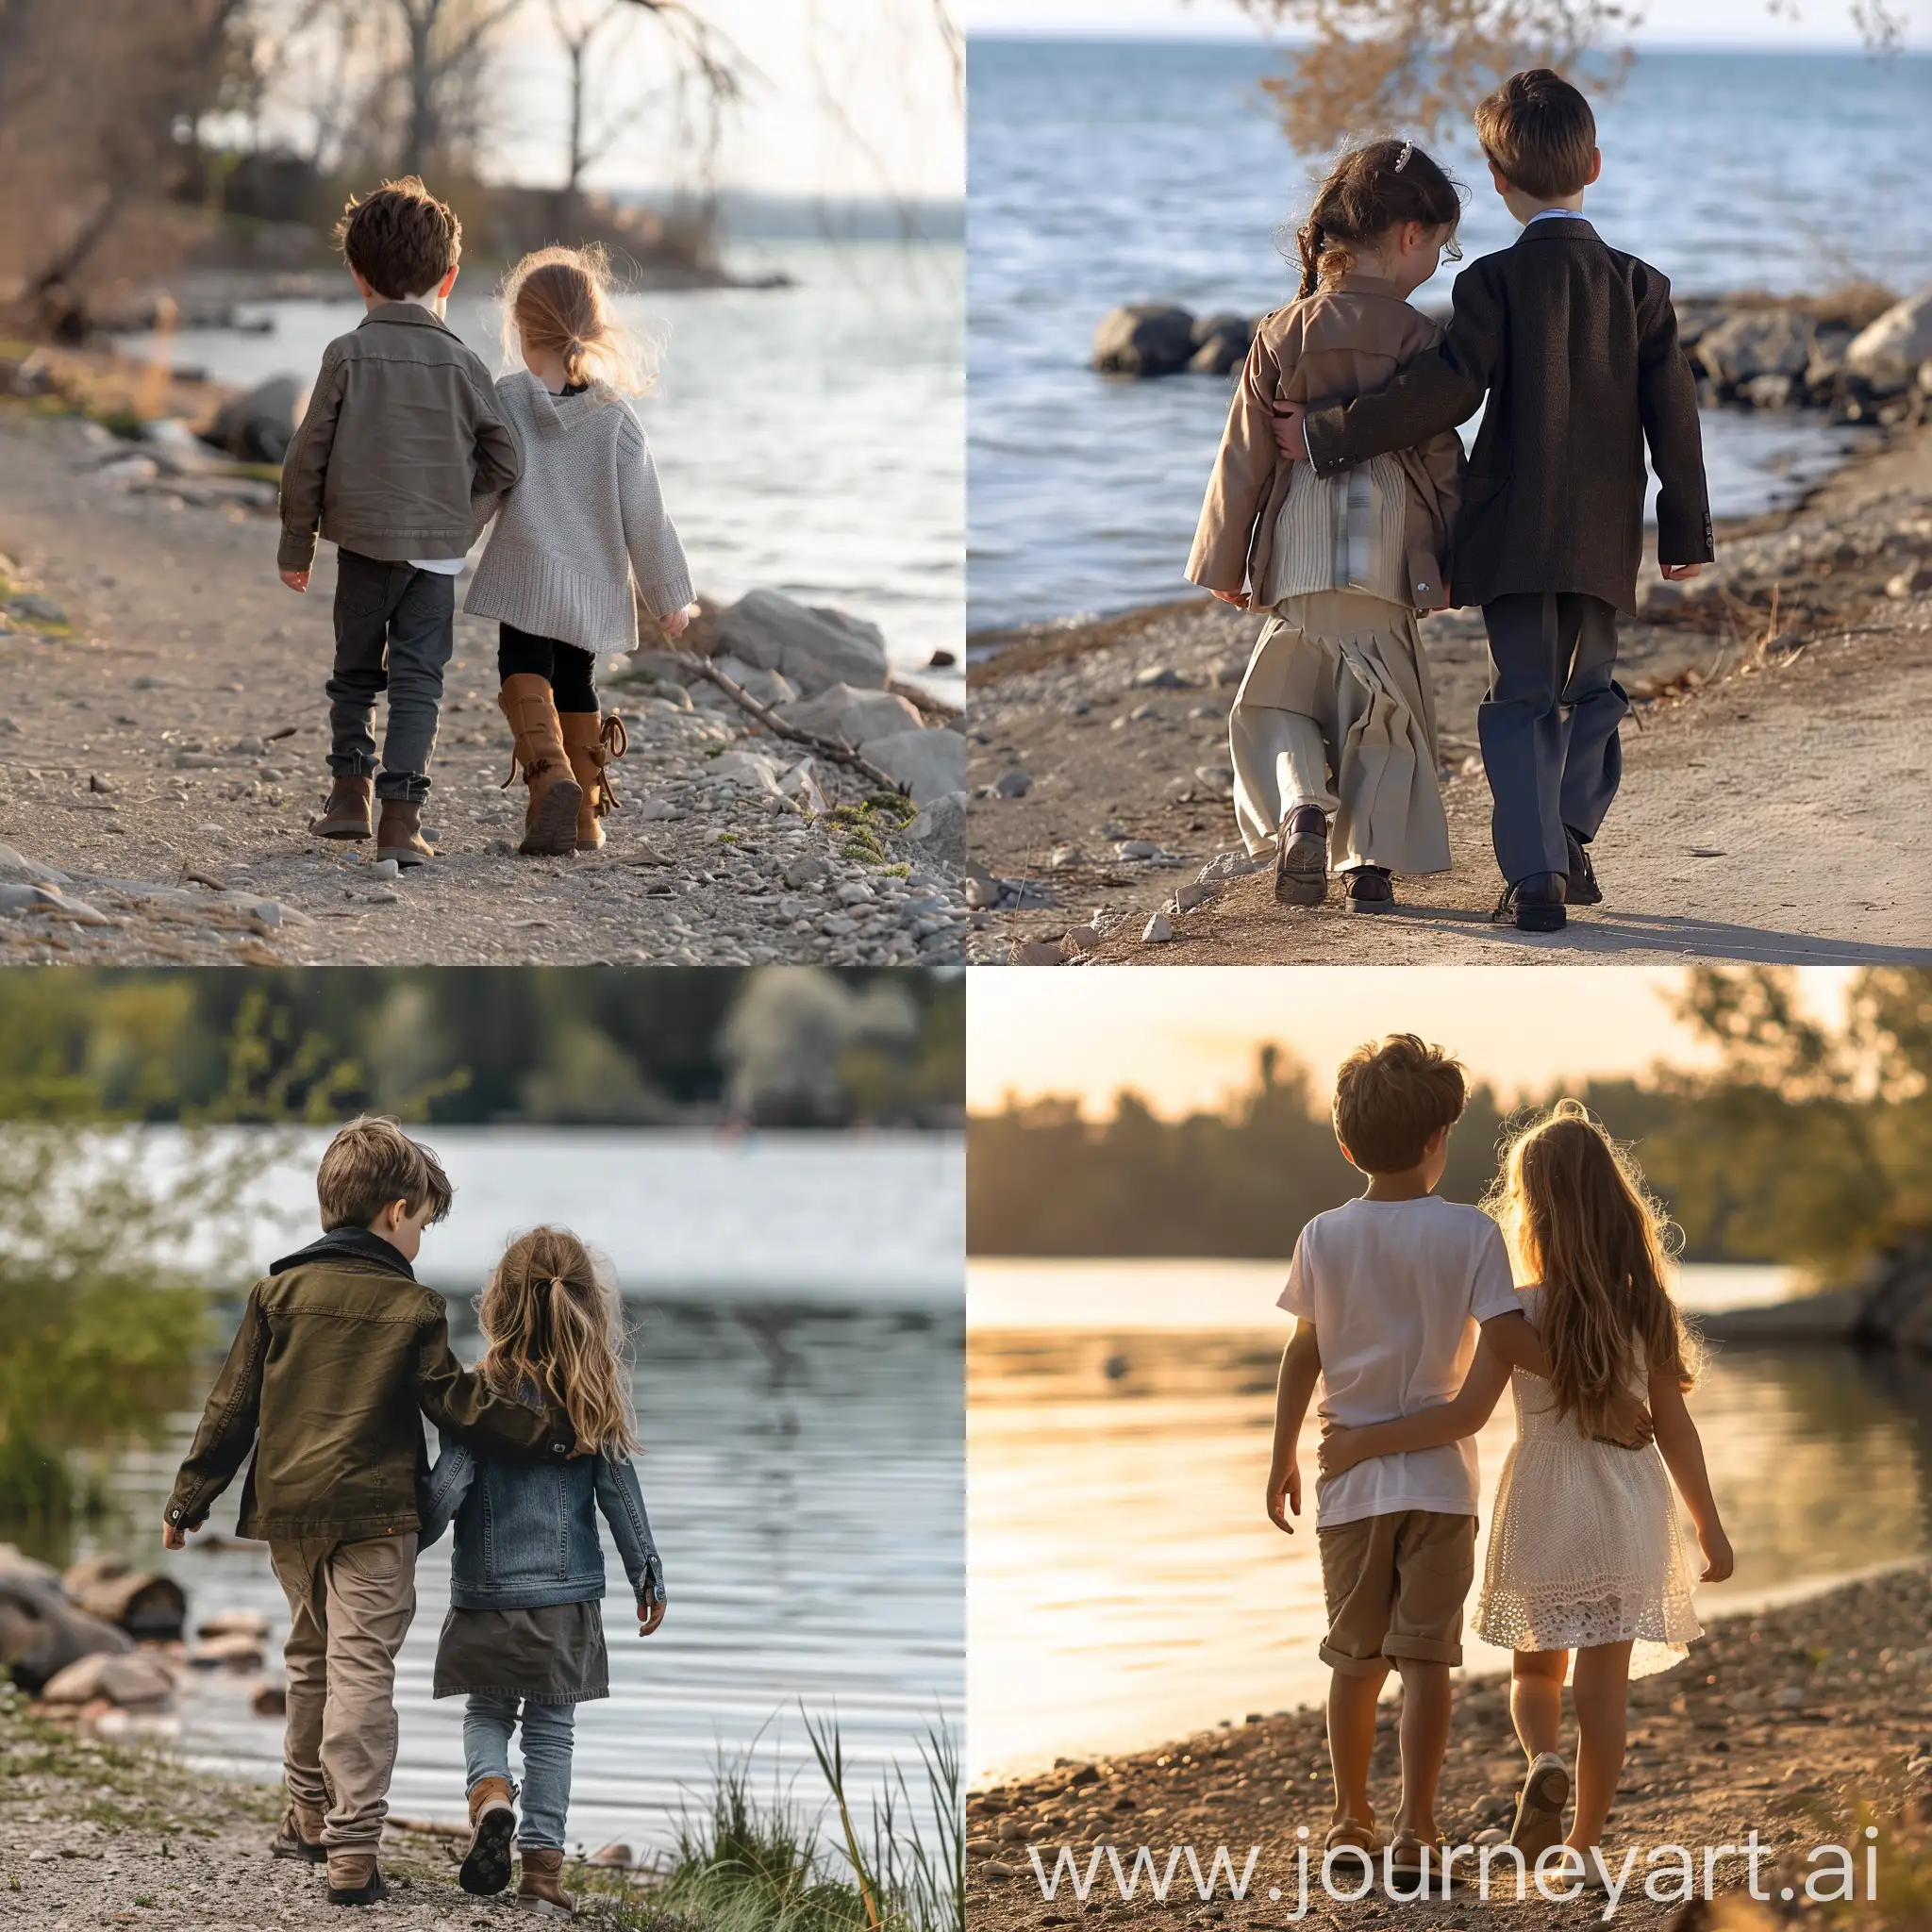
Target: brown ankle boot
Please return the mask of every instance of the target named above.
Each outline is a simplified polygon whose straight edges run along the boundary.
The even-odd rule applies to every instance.
[[[560,1885],[563,1853],[554,1849],[524,1847],[519,1849],[522,1870],[517,1897],[519,1906],[525,1908],[564,1916],[575,1916],[575,1904]]]
[[[280,1826],[270,1846],[273,1857],[318,1863],[325,1862],[326,1851],[321,1841],[324,1820],[322,1813],[291,1801],[288,1807]]]
[[[326,1899],[331,1905],[351,1906],[374,1904],[388,1897],[389,1891],[380,1871],[375,1852],[337,1849],[327,1853]]]
[[[372,835],[373,779],[367,776],[335,775],[322,812],[308,821],[308,830],[315,835],[333,840],[366,840]]]
[[[583,794],[577,814],[575,839],[578,851],[596,851],[606,843],[600,817],[621,808],[606,770],[610,760],[622,758],[627,750],[627,731],[620,715],[572,712],[561,714],[562,734],[572,769]]]
[[[459,1884],[465,1891],[481,1897],[500,1893],[508,1884],[511,1869],[510,1848],[515,1821],[510,1788],[504,1778],[486,1777],[467,1793],[472,1838],[459,1872]]]
[[[529,790],[525,836],[518,852],[532,856],[554,856],[571,853],[576,844],[576,828],[582,791],[572,770],[549,682],[536,674],[516,674],[504,680],[498,700],[515,736],[512,767],[505,787],[513,782],[521,767]]]
[[[382,801],[376,838],[376,856],[378,860],[391,858],[404,868],[424,864],[435,857],[435,850],[421,835],[422,806],[408,801],[386,799]]]

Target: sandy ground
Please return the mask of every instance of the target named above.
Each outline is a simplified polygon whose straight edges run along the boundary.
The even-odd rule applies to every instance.
[[[525,791],[498,789],[508,766],[508,733],[495,704],[495,625],[459,617],[425,825],[439,834],[440,858],[393,881],[371,877],[372,846],[319,841],[304,829],[327,786],[325,680],[331,657],[332,546],[323,545],[311,591],[298,598],[276,579],[274,516],[239,482],[213,502],[198,487],[133,487],[103,468],[136,453],[92,425],[11,407],[0,419],[0,575],[47,598],[65,622],[13,612],[0,631],[0,889],[52,869],[92,917],[0,906],[0,962],[165,963],[938,963],[964,950],[958,856],[898,837],[885,819],[868,820],[882,850],[753,786],[721,780],[709,761],[730,749],[770,750],[788,768],[800,753],[745,734],[737,710],[691,708],[683,692],[605,679],[606,707],[624,711],[632,733],[604,853],[556,859],[518,858]],[[831,804],[861,805],[865,790],[820,761],[816,772]]]
[[[1864,1922],[1910,1923],[1897,1853],[1916,1862],[1922,1910],[1932,1824],[1932,1572],[1916,1565],[1761,1614],[1723,1620],[1678,1668],[1632,1686],[1629,1755],[1608,1834],[1617,1859],[1631,1847],[1740,1845],[1750,1827],[1772,1851],[1761,1865],[1762,1925],[1787,1915],[1822,1925],[1825,1914],[1804,1905],[1801,1849],[1854,1841],[1868,1821],[1881,1828],[1880,1911]],[[1297,1901],[1292,1861],[1303,1825],[1319,1847],[1331,1802],[1322,1714],[1307,1710],[1259,1718],[1106,1764],[1063,1763],[1045,1776],[974,1794],[968,1802],[969,1924],[978,1932],[1091,1922],[1285,1927]],[[1506,1679],[1485,1677],[1459,1688],[1438,1821],[1456,1842],[1506,1820],[1524,1764],[1508,1722]],[[1261,1848],[1245,1902],[1230,1902],[1225,1882],[1205,1905],[1183,1865],[1166,1905],[1119,1899],[1103,1857],[1100,1880],[1083,1907],[1063,1884],[1056,1900],[1043,1900],[1025,1853],[1038,1845],[1050,1871],[1060,1844],[1074,1848],[1083,1873],[1096,1844],[1117,1845],[1127,1867],[1143,1842],[1164,1867],[1169,1847],[1193,1843],[1205,1873],[1214,1845],[1228,1844],[1239,1869],[1252,1845]],[[1457,1894],[1393,1907],[1373,1896],[1356,1907],[1332,1904],[1316,1892],[1308,1928],[1396,1919],[1411,1926],[1596,1924],[1600,1907]],[[1396,1705],[1384,1708],[1371,1792],[1393,1809]],[[1675,1904],[1626,1895],[1614,1923],[1657,1927],[1677,1910]],[[1719,1890],[1735,1891],[1747,1878],[1742,1857],[1716,1866]],[[1790,1883],[1801,1895],[1788,1905],[1776,1895]]]
[[[1932,766],[1921,724],[1932,708],[1932,429],[1873,449],[1830,478],[1801,509],[1721,530],[1718,564],[1689,599],[1623,626],[1621,675],[1638,706],[1624,735],[1624,787],[1593,851],[1607,904],[1574,913],[1566,934],[1541,938],[1489,923],[1501,885],[1488,841],[1489,797],[1475,752],[1475,710],[1487,675],[1479,615],[1449,612],[1423,625],[1438,698],[1454,869],[1447,876],[1397,879],[1398,912],[1375,918],[1345,913],[1339,890],[1321,909],[1277,908],[1267,874],[1211,879],[1205,904],[1175,912],[1174,894],[1238,845],[1226,789],[1225,717],[1257,623],[1224,607],[1192,603],[1022,639],[975,673],[971,706],[972,858],[974,959],[1008,960],[1027,941],[1039,964],[1073,926],[1090,929],[1062,948],[1070,956],[1134,963],[1672,961],[1693,958],[1821,963],[1932,958]],[[1174,941],[1143,944],[1147,918],[1167,904]],[[1887,595],[1917,568],[1925,587]],[[987,796],[1010,773],[1021,796]]]
[[[456,1886],[458,1846],[447,1838],[390,1829],[381,1856],[391,1899],[359,1914],[327,1905],[322,1867],[272,1858],[266,1849],[283,1807],[278,1789],[225,1782],[185,1772],[175,1760],[129,1745],[106,1746],[31,1720],[25,1700],[0,1690],[0,1926],[52,1932],[126,1924],[192,1926],[199,1932],[262,1932],[262,1927],[377,1924],[441,1931],[539,1923],[514,1907],[512,1891],[491,1900],[472,1899]],[[621,1919],[614,1905],[623,1894],[639,1906],[644,1897],[642,1875],[567,1867],[564,1885],[579,1898],[579,1923],[608,1925],[658,1923],[658,1915],[641,1911]],[[663,1932],[679,1932],[689,1922],[666,1918]]]

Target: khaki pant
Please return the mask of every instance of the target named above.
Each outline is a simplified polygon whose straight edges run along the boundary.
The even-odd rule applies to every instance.
[[[1329,1627],[1319,1654],[1338,1674],[1354,1676],[1380,1675],[1391,1661],[1407,1658],[1460,1666],[1462,1609],[1474,1579],[1475,1517],[1410,1509],[1361,1519],[1317,1532]]]
[[[413,1618],[416,1532],[348,1541],[324,1538],[271,1541],[271,1560],[289,1605],[292,1624],[285,1647],[287,1698],[285,1784],[291,1801],[326,1814],[322,1840],[332,1850],[376,1851],[381,1835],[397,1746],[397,1720],[392,1698],[395,1657]]]

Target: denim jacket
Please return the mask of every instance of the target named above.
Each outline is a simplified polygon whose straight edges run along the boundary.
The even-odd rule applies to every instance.
[[[422,1548],[429,1546],[455,1521],[450,1602],[457,1608],[524,1608],[601,1599],[606,1593],[606,1571],[595,1514],[603,1512],[639,1603],[667,1601],[660,1558],[650,1529],[637,1474],[628,1457],[616,1462],[600,1453],[526,1467],[494,1457],[479,1457],[446,1437],[419,1506]]]

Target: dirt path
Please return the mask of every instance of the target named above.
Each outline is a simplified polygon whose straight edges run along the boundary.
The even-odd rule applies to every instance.
[[[1454,870],[1443,877],[1397,880],[1399,912],[1375,919],[1345,914],[1338,891],[1324,909],[1285,911],[1241,858],[1211,863],[1236,844],[1226,788],[1225,717],[1256,622],[1221,607],[1181,606],[1022,641],[1011,659],[981,670],[972,696],[972,731],[974,958],[1046,960],[1069,927],[1086,926],[1064,953],[1122,963],[1673,961],[1699,958],[1820,963],[1932,958],[1932,764],[1923,728],[1932,706],[1932,431],[1919,431],[1852,463],[1796,511],[1720,532],[1719,568],[1697,596],[1624,627],[1622,676],[1637,700],[1620,799],[1594,849],[1607,904],[1574,914],[1564,936],[1532,937],[1488,921],[1500,885],[1488,841],[1489,797],[1474,752],[1474,713],[1487,671],[1479,617],[1453,612],[1424,625],[1441,720]],[[1174,939],[1143,943],[1148,916],[1167,905]],[[981,796],[1010,772],[1018,798]]]
[[[1739,1846],[1753,1826],[1771,1852],[1761,1867],[1770,1907],[1718,1922],[1744,1932],[1785,1917],[1822,1926],[1826,1914],[1803,1903],[1801,1851],[1827,1842],[1855,1843],[1868,1817],[1883,1835],[1879,1913],[1861,1907],[1863,1923],[1912,1923],[1901,1858],[1915,1863],[1920,1899],[1932,1867],[1932,1573],[1917,1565],[1768,1612],[1717,1622],[1683,1666],[1632,1685],[1630,1748],[1608,1838],[1616,1858],[1632,1846]],[[1306,1710],[1258,1718],[1107,1764],[1064,1763],[1041,1776],[968,1798],[969,1920],[976,1932],[1090,1922],[1285,1927],[1296,1902],[1292,1861],[1302,1825],[1317,1846],[1327,1823],[1329,1786],[1322,1713]],[[1505,1820],[1524,1763],[1508,1721],[1507,1679],[1483,1677],[1459,1688],[1438,1820],[1454,1842]],[[1166,1905],[1118,1899],[1103,1854],[1100,1881],[1083,1907],[1064,1883],[1054,1901],[1043,1900],[1025,1854],[1038,1845],[1050,1871],[1061,1844],[1074,1850],[1083,1874],[1095,1845],[1113,1843],[1130,1869],[1134,1848],[1145,1842],[1164,1867],[1169,1847],[1192,1843],[1205,1872],[1215,1845],[1227,1844],[1239,1869],[1252,1845],[1261,1847],[1246,1902],[1202,1902],[1184,1867]],[[1318,1892],[1303,1924],[1311,1929],[1395,1917],[1412,1927],[1574,1926],[1598,1923],[1591,1907],[1462,1894],[1390,1907],[1373,1896],[1358,1906],[1333,1905]],[[1371,1792],[1392,1807],[1398,1703],[1382,1710]],[[1657,1927],[1676,1907],[1641,1896],[1645,1868],[1640,1852],[1637,1881],[1618,1908],[1615,1924]],[[1744,1883],[1745,1861],[1734,1857],[1715,1868],[1722,1891]],[[1802,1895],[1788,1905],[1776,1896],[1789,1884]]]
[[[517,858],[524,791],[498,790],[508,762],[508,732],[495,705],[494,625],[459,616],[426,824],[440,834],[440,859],[395,881],[371,876],[368,847],[315,841],[304,826],[325,787],[326,713],[322,689],[331,656],[332,547],[324,545],[309,595],[289,593],[275,575],[272,485],[178,483],[125,474],[136,449],[76,419],[6,408],[0,424],[0,963],[58,958],[86,963],[730,963],[927,964],[962,957],[959,848],[941,836],[909,840],[833,766],[815,773],[841,819],[808,817],[761,781],[756,761],[715,762],[731,751],[767,752],[781,769],[796,766],[798,749],[744,734],[737,710],[693,707],[682,689],[605,679],[606,704],[624,711],[632,734],[605,853],[560,859]],[[6,600],[25,588],[47,601],[24,607]]]

